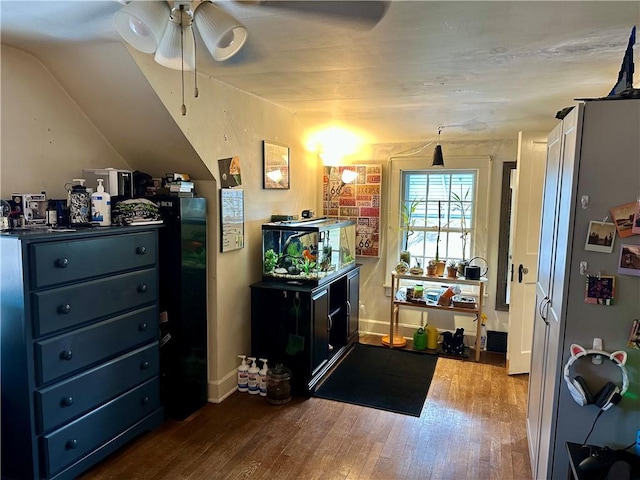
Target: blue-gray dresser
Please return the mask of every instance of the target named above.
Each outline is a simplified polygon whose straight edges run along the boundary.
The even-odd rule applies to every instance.
[[[160,425],[165,418],[160,401],[158,327],[158,227],[131,227],[99,227],[70,232],[50,232],[46,230],[19,230],[0,234],[0,287],[2,466],[2,479],[58,479],[75,477],[136,436]]]

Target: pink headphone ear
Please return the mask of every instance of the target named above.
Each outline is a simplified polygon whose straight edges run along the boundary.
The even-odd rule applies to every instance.
[[[570,348],[571,356],[576,357],[578,357],[587,354],[587,352],[585,348],[577,344],[572,344]]]
[[[627,353],[624,351],[615,351],[617,352],[613,352],[610,356],[610,359],[621,365],[625,365],[627,358]]]

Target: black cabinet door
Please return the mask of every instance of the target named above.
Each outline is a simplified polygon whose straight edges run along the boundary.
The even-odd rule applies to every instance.
[[[350,341],[357,340],[359,319],[359,268],[357,268],[349,273],[347,278],[348,282],[348,303],[347,307],[348,321],[348,333],[347,337]]]
[[[312,299],[313,336],[312,343],[312,376],[329,359],[329,331],[331,327],[329,317],[329,298],[328,289],[324,288],[313,292]]]

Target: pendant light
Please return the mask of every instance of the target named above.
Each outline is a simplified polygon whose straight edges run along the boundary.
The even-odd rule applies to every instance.
[[[440,135],[443,127],[439,127],[436,147],[435,147],[433,156],[432,167],[444,167],[444,162],[442,148],[440,144]]]

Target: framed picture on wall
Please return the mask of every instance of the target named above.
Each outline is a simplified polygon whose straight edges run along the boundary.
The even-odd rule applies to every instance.
[[[244,210],[243,189],[233,189],[225,188],[220,190],[220,207],[221,237],[221,251],[226,252],[243,248],[244,246]]]
[[[290,148],[284,145],[264,140],[263,143],[263,189],[290,189]]]

